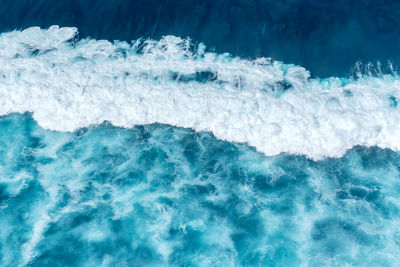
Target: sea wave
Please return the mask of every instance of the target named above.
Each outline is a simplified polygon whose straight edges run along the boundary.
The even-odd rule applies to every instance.
[[[32,112],[34,119],[44,128],[59,131],[71,131],[108,121],[117,126],[129,128],[137,125],[160,123],[214,133],[217,138],[233,142],[244,142],[269,156],[281,153],[302,154],[314,159],[341,156],[349,149],[357,145],[370,146],[400,150],[400,112],[398,107],[400,80],[397,75],[364,76],[356,79],[332,77],[324,79],[312,78],[307,70],[301,67],[263,58],[248,60],[208,51],[204,45],[174,36],[166,36],[159,40],[140,39],[131,42],[79,39],[77,28],[52,26],[48,30],[37,27],[0,34],[0,114]]]

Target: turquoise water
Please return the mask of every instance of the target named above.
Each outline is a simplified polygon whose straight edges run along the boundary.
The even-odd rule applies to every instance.
[[[38,126],[29,114],[20,115],[12,114],[0,118],[0,220],[0,261],[3,266],[14,266],[28,263],[32,266],[168,266],[293,266],[303,264],[310,266],[331,265],[366,265],[385,266],[396,265],[400,243],[399,218],[399,181],[400,155],[390,150],[357,147],[347,152],[345,156],[316,162],[301,156],[283,154],[273,157],[266,157],[246,146],[220,141],[207,133],[197,133],[186,129],[154,124],[126,129],[114,127],[106,123],[99,126],[86,128],[70,133],[63,133],[45,130]]]

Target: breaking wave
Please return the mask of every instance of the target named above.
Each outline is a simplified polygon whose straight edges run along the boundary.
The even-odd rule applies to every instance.
[[[53,26],[48,29],[33,28],[1,34],[0,39],[0,114],[32,112],[34,119],[44,128],[60,131],[71,131],[108,121],[117,126],[130,128],[136,125],[159,123],[211,132],[219,139],[234,142],[246,143],[268,156],[281,153],[302,154],[314,159],[341,156],[349,149],[357,145],[370,146],[400,150],[400,110],[397,106],[400,95],[400,79],[396,74],[345,78],[334,77],[323,79],[311,78],[309,72],[300,66],[290,65],[264,58],[248,60],[208,51],[203,44],[194,44],[190,40],[168,35],[159,40],[139,40],[127,42],[86,39],[79,39],[77,29]]]

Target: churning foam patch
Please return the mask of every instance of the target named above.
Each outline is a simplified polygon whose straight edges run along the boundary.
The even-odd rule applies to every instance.
[[[34,118],[42,127],[59,131],[70,131],[108,121],[116,126],[127,127],[144,124],[160,123],[212,132],[217,138],[233,142],[245,142],[269,156],[285,152],[293,154],[304,154],[313,159],[340,156],[355,145],[376,146],[400,151],[400,110],[397,105],[400,94],[400,79],[395,75],[383,75],[379,77],[364,77],[356,80],[343,78],[311,79],[308,71],[301,67],[261,58],[254,60],[246,60],[226,54],[207,52],[203,44],[194,45],[190,40],[168,35],[159,40],[139,40],[127,42],[86,39],[77,39],[77,28],[63,28],[53,26],[48,29],[34,27],[21,31],[3,33],[0,37],[0,114],[32,112]]]

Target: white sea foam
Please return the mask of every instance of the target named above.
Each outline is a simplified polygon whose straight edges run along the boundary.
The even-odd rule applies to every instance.
[[[140,124],[161,123],[203,131],[210,131],[219,139],[237,142],[245,142],[267,155],[274,155],[284,152],[306,155],[317,160],[329,156],[340,156],[355,145],[376,146],[400,150],[400,109],[395,107],[400,96],[400,79],[395,76],[365,77],[357,80],[332,78],[322,80],[310,78],[309,72],[302,67],[275,62],[262,58],[251,61],[233,57],[229,55],[206,52],[204,45],[195,46],[188,40],[172,36],[167,36],[158,41],[148,40],[139,40],[131,43],[87,39],[77,40],[77,29],[54,26],[45,30],[35,27],[20,31],[5,33],[0,36],[0,115],[18,112],[32,112],[34,118],[42,127],[59,131],[72,131],[82,127],[99,124],[106,120],[117,126],[130,127]]]

